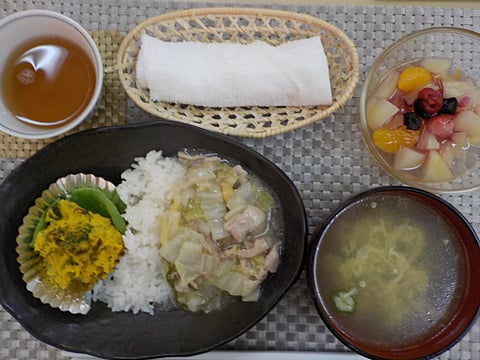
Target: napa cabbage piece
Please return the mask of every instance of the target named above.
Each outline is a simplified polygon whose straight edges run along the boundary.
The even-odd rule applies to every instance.
[[[277,204],[268,189],[240,166],[232,164],[216,156],[197,155],[191,156],[185,153],[179,153],[179,157],[186,169],[185,180],[176,184],[172,190],[172,198],[169,206],[158,219],[158,230],[160,245],[159,254],[169,267],[167,278],[175,292],[176,301],[188,310],[209,312],[221,308],[228,300],[229,296],[239,297],[244,301],[256,301],[260,295],[260,285],[269,274],[276,271],[279,261],[279,249],[276,231],[272,221],[272,215]]]
[[[337,283],[341,292],[344,288],[353,289],[352,298],[359,308],[374,304],[384,319],[392,324],[398,323],[413,308],[424,302],[420,300],[425,298],[428,287],[428,278],[427,271],[421,267],[421,255],[424,250],[426,242],[426,235],[423,230],[417,226],[407,223],[399,224],[397,219],[385,218],[368,219],[354,223],[343,236],[348,236],[336,253],[326,259],[336,269]],[[331,296],[334,300],[337,292]]]

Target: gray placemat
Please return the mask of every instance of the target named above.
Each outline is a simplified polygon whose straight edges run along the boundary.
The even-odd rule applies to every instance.
[[[375,186],[398,184],[376,165],[364,146],[358,122],[360,86],[355,95],[342,110],[324,121],[281,135],[265,139],[242,139],[243,142],[263,154],[282,168],[296,184],[303,198],[307,212],[310,233],[341,202],[353,194]],[[361,74],[361,83],[374,58],[394,40],[414,30],[434,26],[452,25],[480,31],[480,11],[470,9],[364,6],[269,5],[264,7],[311,14],[332,23],[345,31],[354,41],[358,48]],[[261,350],[318,352],[333,351],[348,351],[325,327],[316,312],[307,289],[304,273],[300,279],[281,301],[275,309],[253,328],[235,340],[223,346],[222,350]],[[61,12],[78,21],[89,30],[117,30],[125,34],[136,24],[150,17],[164,12],[193,7],[207,7],[213,4],[180,2],[111,0],[33,1],[12,1],[6,0],[0,8],[1,17],[13,12],[31,8],[43,8]],[[8,314],[2,309],[0,313],[0,359],[70,359],[70,356],[33,338]],[[480,321],[475,325],[458,344],[439,358],[480,360]],[[480,231],[480,216],[477,212],[480,201],[480,193],[474,192],[466,195],[445,197],[462,211],[476,229]],[[152,118],[127,101],[127,122],[145,121]],[[0,180],[4,179],[21,160],[0,159]],[[242,6],[258,7],[263,5],[256,3]],[[218,4],[213,5],[240,6],[237,4]]]

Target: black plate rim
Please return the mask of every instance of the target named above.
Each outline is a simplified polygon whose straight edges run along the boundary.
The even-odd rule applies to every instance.
[[[173,126],[190,131],[196,131],[201,135],[240,149],[256,160],[267,163],[274,170],[281,180],[287,184],[293,193],[296,202],[295,206],[300,212],[302,237],[300,253],[302,261],[298,263],[283,291],[269,305],[269,309],[253,320],[247,327],[240,329],[226,338],[193,351],[177,351],[173,353],[157,353],[122,356],[116,353],[113,357],[102,351],[85,350],[73,347],[67,344],[58,343],[38,332],[22,319],[18,315],[9,303],[5,301],[5,289],[0,286],[0,303],[6,311],[12,315],[29,333],[41,341],[62,350],[97,356],[102,358],[125,359],[149,359],[170,356],[188,356],[200,354],[215,349],[239,336],[250,329],[267,315],[278,303],[298,279],[303,269],[308,233],[308,226],[305,208],[299,192],[292,180],[278,166],[261,154],[251,149],[246,145],[225,135],[212,132],[191,125],[165,120],[156,120],[147,122],[121,125],[87,130],[66,136],[46,146],[16,167],[4,180],[0,186],[0,197],[4,191],[4,187],[9,184],[9,179],[18,178],[31,164],[40,160],[44,153],[53,147],[57,147],[69,142],[78,137],[92,135],[99,135],[116,131],[124,131],[142,128],[169,127]]]

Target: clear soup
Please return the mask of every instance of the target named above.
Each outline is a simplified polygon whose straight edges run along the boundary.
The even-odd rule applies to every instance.
[[[444,217],[414,198],[403,198],[393,195],[377,195],[358,202],[344,210],[332,223],[325,233],[319,251],[316,273],[328,319],[335,319],[335,326],[357,342],[372,348],[404,348],[430,336],[445,326],[459,305],[466,281],[466,263],[457,233]]]

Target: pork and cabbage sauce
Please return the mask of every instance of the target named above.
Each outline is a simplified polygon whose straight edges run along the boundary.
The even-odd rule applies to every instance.
[[[173,186],[171,203],[160,217],[158,223],[160,238],[160,256],[168,262],[168,280],[174,290],[176,301],[182,306],[191,311],[210,311],[220,309],[231,298],[227,294],[239,297],[244,301],[256,301],[261,293],[260,286],[269,273],[275,273],[279,263],[282,229],[278,202],[270,189],[257,178],[240,166],[213,155],[192,155],[181,151],[178,156],[187,171],[184,179]]]

